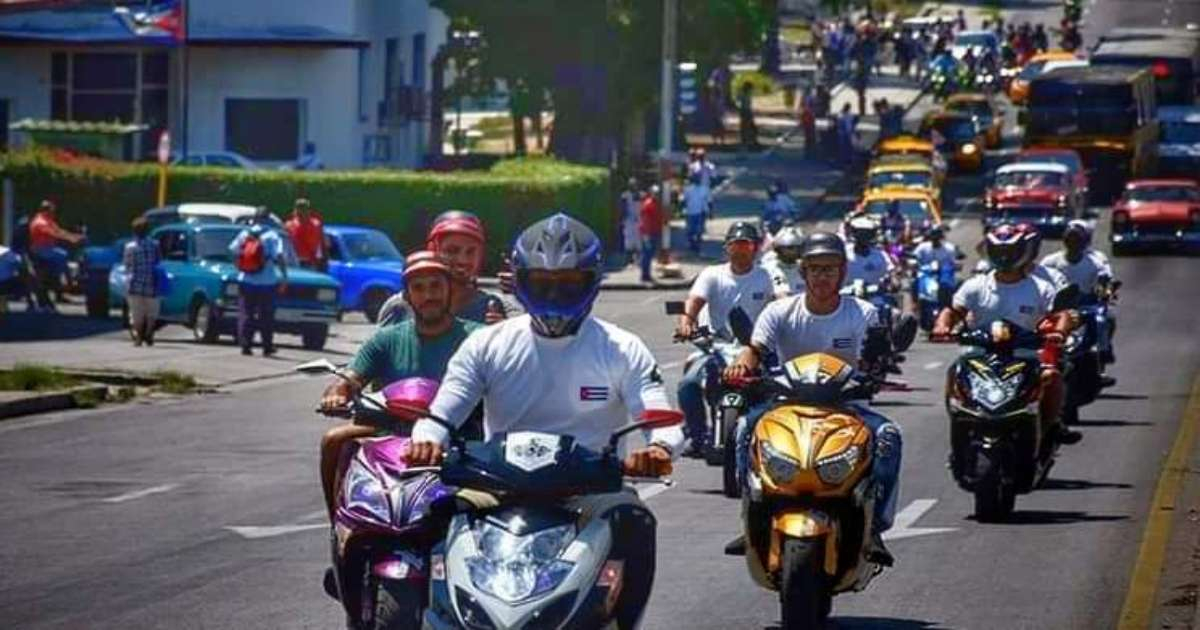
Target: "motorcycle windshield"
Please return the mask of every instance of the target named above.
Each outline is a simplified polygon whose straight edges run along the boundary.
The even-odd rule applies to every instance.
[[[595,452],[577,445],[572,437],[538,432],[495,433],[489,440],[453,447],[447,455],[442,467],[441,478],[448,485],[508,496],[525,497],[562,497],[583,494],[614,492],[621,490],[623,480],[620,462],[613,455]]]

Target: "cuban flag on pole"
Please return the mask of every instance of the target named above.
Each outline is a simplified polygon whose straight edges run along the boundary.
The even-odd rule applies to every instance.
[[[182,43],[186,38],[183,0],[170,0],[150,7],[143,11],[132,11],[127,7],[114,7],[114,17],[133,34],[137,37],[169,44]]]

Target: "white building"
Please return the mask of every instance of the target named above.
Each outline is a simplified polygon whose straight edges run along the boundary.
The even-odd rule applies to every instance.
[[[264,164],[294,163],[309,142],[328,169],[383,165],[414,168],[427,153],[431,64],[446,35],[447,19],[424,0],[188,0],[186,45],[136,36],[114,16],[113,0],[90,0],[61,8],[0,14],[0,123],[24,119],[95,120],[143,123],[151,128],[133,147],[142,156],[152,156],[160,130],[170,129],[174,151],[182,151],[186,115],[187,152],[234,151]],[[147,2],[120,1],[134,12],[145,10]]]

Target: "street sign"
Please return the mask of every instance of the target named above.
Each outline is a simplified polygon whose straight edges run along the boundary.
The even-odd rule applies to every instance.
[[[167,131],[163,131],[160,137],[157,152],[157,158],[160,165],[168,165],[170,158],[171,146],[169,134]]]
[[[677,64],[676,81],[677,88],[676,92],[679,112],[684,115],[691,115],[697,112],[698,91],[697,64],[693,62],[683,62]]]

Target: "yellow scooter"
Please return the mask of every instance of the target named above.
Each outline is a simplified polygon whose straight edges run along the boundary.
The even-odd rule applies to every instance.
[[[863,590],[883,568],[867,559],[875,494],[871,473],[873,446],[872,432],[847,401],[867,398],[871,387],[851,365],[829,354],[808,354],[786,362],[778,374],[755,382],[751,387],[776,405],[759,420],[751,436],[747,482],[749,491],[742,501],[749,573],[759,585],[779,592],[784,630],[821,627],[830,613],[833,594]]]

